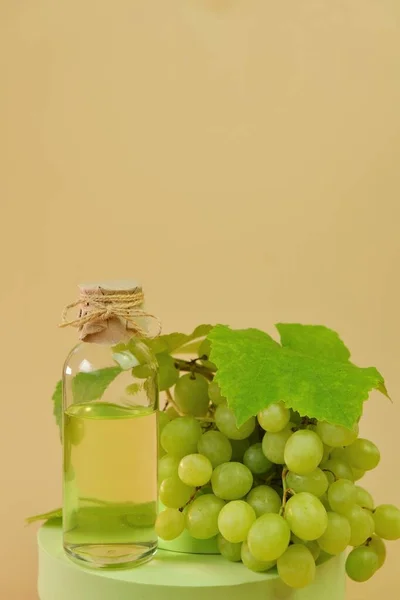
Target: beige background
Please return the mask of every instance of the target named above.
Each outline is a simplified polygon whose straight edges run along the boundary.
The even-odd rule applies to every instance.
[[[398,347],[399,332],[400,102],[400,6],[398,0],[167,0],[61,0],[1,0],[0,7],[1,255],[2,259],[1,320],[2,385],[1,396],[0,595],[8,600],[34,600],[36,571],[35,528],[23,528],[23,517],[60,504],[60,448],[49,401],[64,356],[74,341],[74,332],[56,330],[61,307],[75,298],[75,285],[82,279],[137,277],[145,284],[149,306],[163,318],[165,330],[186,330],[199,322],[222,322],[270,329],[277,320],[324,323],[340,331],[360,365],[376,365],[385,373],[395,404],[376,396],[367,404],[362,432],[376,441],[382,451],[382,466],[366,479],[377,500],[400,504],[399,461],[400,381]],[[349,585],[348,600],[394,599],[399,581],[400,544],[391,544],[387,566],[367,585]]]

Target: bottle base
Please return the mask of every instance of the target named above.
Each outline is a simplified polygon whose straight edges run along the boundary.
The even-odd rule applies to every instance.
[[[144,544],[116,544],[86,544],[64,545],[64,549],[69,559],[82,566],[97,569],[126,569],[133,568],[151,560],[157,550],[157,544],[148,545]]]

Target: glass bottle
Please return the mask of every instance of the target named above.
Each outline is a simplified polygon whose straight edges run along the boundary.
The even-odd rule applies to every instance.
[[[121,301],[115,303],[115,298],[130,294],[142,298],[141,288],[130,285],[95,284],[81,287],[80,313],[78,319],[63,324],[79,326],[82,341],[69,354],[64,365],[63,376],[63,546],[69,557],[88,566],[103,568],[126,568],[149,560],[157,549],[157,538],[154,528],[157,511],[157,417],[158,403],[157,362],[145,342],[136,335],[142,327],[131,327],[133,320],[131,314],[143,312],[137,301],[130,312],[128,299],[121,310]],[[99,293],[104,296],[103,314],[98,302]]]

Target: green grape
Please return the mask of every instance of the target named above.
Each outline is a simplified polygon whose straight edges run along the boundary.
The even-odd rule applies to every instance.
[[[373,518],[375,525],[375,533],[380,537],[387,540],[396,540],[400,538],[400,511],[395,505],[385,504],[377,507],[373,514]]]
[[[374,520],[370,512],[362,508],[356,504],[345,515],[350,524],[351,529],[350,546],[359,546],[365,543],[368,538],[372,536],[375,527]]]
[[[304,544],[307,547],[311,553],[313,557],[315,562],[317,561],[321,553],[321,550],[317,542],[318,541],[309,541]]]
[[[330,459],[336,459],[342,462],[348,462],[347,459],[346,451],[344,447],[336,447],[338,448],[333,448],[330,454]]]
[[[278,574],[285,584],[292,588],[302,588],[308,586],[314,581],[316,568],[314,559],[309,549],[304,544],[295,544],[290,546],[283,555],[278,558],[277,563]]]
[[[210,481],[213,469],[211,463],[207,457],[200,454],[190,454],[182,458],[179,464],[178,471],[178,475],[182,482],[189,486],[200,487],[204,485],[209,481]]]
[[[281,508],[281,499],[278,493],[273,488],[266,485],[259,485],[251,490],[247,496],[246,500],[250,506],[254,509],[256,516],[259,517],[266,513],[279,513]]]
[[[204,416],[208,412],[209,404],[208,388],[209,384],[207,380],[203,375],[195,373],[187,373],[178,379],[174,391],[174,401],[179,411],[185,414],[196,416]]]
[[[277,481],[273,482],[272,481],[270,487],[276,492],[281,499],[282,502],[283,496],[283,492],[282,483]]]
[[[371,578],[379,568],[379,560],[377,555],[371,547],[361,546],[360,547],[353,549],[348,556],[346,562],[346,571],[348,576],[353,580],[357,582],[364,582]]]
[[[354,481],[357,481],[363,478],[365,474],[365,471],[363,470],[352,467],[351,467],[352,469]]]
[[[257,560],[264,561],[275,561],[285,552],[289,544],[290,538],[290,529],[288,524],[283,517],[274,513],[266,513],[257,519],[253,524],[250,529],[247,540],[250,552]]]
[[[335,475],[330,471],[323,471],[325,474],[327,478],[328,482],[329,485],[333,484],[336,480]],[[321,466],[323,466],[322,464]]]
[[[307,492],[301,492],[290,498],[286,504],[285,509],[285,518],[290,528],[294,534],[304,540],[308,541],[315,540],[322,536],[326,529],[328,524],[328,519],[326,510],[318,498]]]
[[[358,433],[358,424],[356,424],[352,430],[346,428],[342,426],[329,423],[325,421],[318,421],[316,429],[317,433],[325,444],[334,448],[347,446],[353,443],[357,439]]]
[[[326,474],[321,469],[317,468],[309,474],[304,475],[300,475],[291,471],[287,475],[286,480],[288,487],[296,493],[303,492],[308,492],[320,498],[327,491],[329,484]]]
[[[163,480],[160,486],[159,495],[160,500],[166,507],[175,509],[183,507],[190,499],[195,492],[195,488],[187,486],[179,479],[178,475],[172,475]]]
[[[179,376],[179,372],[175,365],[175,361],[173,357],[166,353],[161,353],[156,355],[157,360],[159,368],[158,376],[159,390],[164,391],[170,388],[175,385],[178,380]]]
[[[215,422],[218,428],[224,435],[230,439],[239,440],[248,438],[254,430],[255,426],[255,418],[252,417],[239,427],[237,427],[235,414],[233,412],[228,406],[222,404],[217,407],[215,414]]]
[[[242,500],[236,500],[225,505],[220,512],[218,518],[218,528],[223,537],[231,543],[238,543],[246,540],[250,528],[256,519],[256,514],[252,507],[246,502]]]
[[[296,536],[292,533],[291,538],[292,543],[297,544],[302,544],[306,546],[310,551],[314,559],[314,561],[317,561],[321,553],[321,549],[317,541],[306,541]]]
[[[329,460],[321,464],[320,467],[323,471],[333,473],[337,479],[347,479],[354,482],[354,478],[352,470],[349,464],[343,461],[336,459],[329,459]],[[327,472],[328,480],[330,475]]]
[[[212,491],[211,482],[208,483],[208,484],[204,486],[197,490],[197,492],[196,496],[207,494],[211,494],[213,493]]]
[[[244,565],[250,570],[257,572],[265,572],[273,568],[276,564],[276,560],[270,561],[261,561],[256,559],[249,550],[249,546],[247,542],[243,542],[241,545],[241,559]]]
[[[198,452],[209,459],[214,469],[221,464],[230,461],[232,457],[232,448],[231,443],[228,438],[218,431],[212,430],[202,435],[198,443]]]
[[[161,457],[158,463],[158,478],[160,482],[169,477],[173,475],[177,475],[178,471],[179,462],[179,458],[168,454]]]
[[[322,462],[326,462],[331,457],[332,453],[332,449],[331,447],[324,444],[323,445],[323,453]]]
[[[158,457],[161,458],[165,453],[165,452],[161,445],[160,436],[162,431],[166,425],[169,421],[170,420],[167,414],[163,411],[158,411]]]
[[[332,510],[340,514],[345,515],[356,504],[357,494],[356,487],[351,481],[344,479],[340,479],[330,485],[328,492],[328,501]]]
[[[150,377],[154,374],[154,368],[149,364],[143,364],[132,367],[132,375],[139,379],[146,379]],[[130,358],[126,352],[124,356],[119,355],[119,360],[116,362],[120,362],[121,358],[126,367]]]
[[[209,384],[208,392],[209,398],[212,403],[216,406],[227,403],[226,402],[226,397],[222,396],[220,388],[217,382],[213,381]]]
[[[328,554],[335,555],[339,554],[345,550],[349,544],[351,533],[351,529],[349,521],[344,516],[334,512],[327,512],[328,520],[328,525],[324,533],[317,541],[321,549]]]
[[[164,540],[168,541],[177,538],[183,531],[185,527],[185,519],[183,513],[176,509],[168,508],[158,514],[155,524],[155,531],[158,536]]]
[[[289,470],[300,475],[306,475],[315,471],[322,459],[324,448],[320,439],[316,433],[307,429],[300,429],[291,436],[286,443],[284,454],[285,462]]]
[[[180,417],[169,422],[164,428],[161,433],[160,441],[163,448],[166,452],[181,459],[188,454],[196,453],[198,442],[202,434],[201,426],[195,418],[191,417]]]
[[[231,460],[234,461],[238,462],[242,462],[244,454],[247,449],[250,445],[250,443],[248,439],[238,440],[229,439],[232,449],[232,455]]]
[[[326,493],[319,497],[319,499],[323,505],[326,510],[329,511],[331,510],[331,507],[328,500],[328,496],[327,493]]]
[[[356,504],[357,504],[362,507],[371,510],[375,509],[374,508],[374,503],[373,499],[371,495],[367,490],[360,486],[355,486],[356,492]]]
[[[290,410],[286,408],[283,402],[277,402],[270,405],[258,413],[257,418],[259,423],[264,430],[272,433],[276,433],[284,429],[288,425],[290,418]]]
[[[169,404],[164,412],[166,413],[170,421],[177,418],[181,416],[176,409],[172,404]]]
[[[241,558],[241,551],[242,543],[232,543],[228,541],[220,534],[218,534],[217,539],[218,550],[223,557],[232,562],[240,562]]]
[[[354,443],[347,447],[346,451],[347,459],[351,467],[366,471],[376,468],[380,461],[380,452],[376,445],[370,441],[359,437]]]
[[[382,567],[386,559],[386,546],[384,542],[379,536],[373,535],[368,542],[367,545],[371,550],[374,550],[377,555],[378,559],[378,568]]]
[[[206,494],[198,497],[193,502],[188,508],[186,514],[186,527],[191,536],[197,539],[208,539],[217,535],[218,533],[218,517],[220,512],[224,506],[225,502],[213,494]]]
[[[284,452],[286,444],[289,439],[293,434],[292,429],[292,423],[289,423],[287,427],[278,433],[272,433],[266,432],[262,441],[262,450],[265,455],[272,463],[279,464],[285,464]]]
[[[229,462],[220,465],[214,470],[211,479],[212,488],[215,495],[225,500],[234,500],[242,498],[248,493],[252,486],[253,482],[253,476],[250,470],[243,464],[236,462]]]
[[[243,459],[243,463],[249,468],[252,473],[256,475],[260,475],[265,473],[271,469],[273,465],[266,457],[263,452],[262,448],[262,444],[259,442],[252,445],[248,448],[244,454]]]
[[[210,361],[208,359],[210,355],[211,349],[211,342],[206,338],[205,338],[200,345],[198,350],[199,358],[202,359],[202,364],[209,369],[213,371],[216,371],[217,369],[216,365]]]
[[[165,426],[169,423],[170,419],[168,415],[165,411],[158,411],[157,415],[158,417],[158,431],[160,435]]]

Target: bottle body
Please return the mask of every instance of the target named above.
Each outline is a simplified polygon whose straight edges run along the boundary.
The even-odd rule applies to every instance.
[[[158,407],[157,364],[144,342],[132,340],[115,345],[87,343],[80,344],[70,353],[64,366],[63,385],[64,406],[63,417],[64,480],[63,485],[63,537],[64,549],[71,558],[89,566],[104,568],[123,568],[142,563],[152,557],[157,547],[157,537],[153,528],[157,514],[157,411]]]

